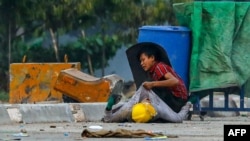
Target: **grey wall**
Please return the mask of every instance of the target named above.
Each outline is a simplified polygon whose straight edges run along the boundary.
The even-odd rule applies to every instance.
[[[109,66],[105,68],[105,75],[116,74],[123,78],[125,82],[129,81],[133,81],[133,77],[130,68],[126,55],[126,49],[127,48],[123,47],[121,49],[117,51],[116,55],[110,60],[109,61]],[[101,69],[95,71],[95,76],[97,77],[101,77]]]

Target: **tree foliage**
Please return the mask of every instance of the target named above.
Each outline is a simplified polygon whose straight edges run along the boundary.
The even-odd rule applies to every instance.
[[[136,39],[138,34],[138,27],[145,25],[155,25],[174,24],[173,15],[171,9],[171,0],[0,0],[0,60],[0,78],[1,76],[0,89],[7,89],[8,79],[8,69],[10,63],[21,62],[23,56],[27,55],[27,62],[50,62],[59,61],[66,53],[69,57],[69,61],[81,61],[83,68],[89,68],[90,64],[94,69],[103,68],[108,65],[108,60],[114,56],[116,51],[123,45],[136,43]],[[73,38],[74,40],[65,44],[60,44],[65,39],[59,38],[66,34]],[[86,58],[91,59],[88,63]]]

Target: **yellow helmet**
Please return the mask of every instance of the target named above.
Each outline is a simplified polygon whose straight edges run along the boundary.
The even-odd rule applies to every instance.
[[[151,104],[147,102],[143,102],[135,104],[132,108],[132,120],[137,123],[145,123],[151,120],[157,113],[155,109],[152,105],[153,104]]]

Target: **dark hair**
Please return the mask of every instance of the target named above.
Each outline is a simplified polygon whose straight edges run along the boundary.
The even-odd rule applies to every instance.
[[[161,60],[160,55],[160,53],[158,49],[156,48],[154,48],[154,46],[149,45],[145,45],[141,47],[137,54],[137,58],[140,62],[140,57],[142,53],[143,55],[143,53],[149,57],[154,56],[156,61],[160,61]]]

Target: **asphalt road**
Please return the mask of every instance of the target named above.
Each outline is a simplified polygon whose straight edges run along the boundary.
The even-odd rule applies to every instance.
[[[105,130],[114,130],[120,128],[129,130],[133,130],[142,129],[146,131],[161,132],[169,137],[161,140],[174,141],[223,141],[223,137],[224,125],[239,124],[246,124],[250,125],[250,118],[246,116],[226,117],[205,117],[204,121],[201,121],[197,115],[193,115],[192,120],[190,121],[185,121],[182,123],[148,123],[144,124],[132,123],[113,123],[91,122],[67,123],[36,123],[28,124],[16,123],[9,125],[0,125],[0,140],[11,140],[34,141],[75,141],[79,140],[94,141],[112,141],[116,140],[125,141],[142,141],[147,139],[145,138],[85,138],[81,137],[81,134],[84,129],[88,129],[92,131],[96,131],[100,129],[90,129],[90,127],[100,127]],[[16,135],[29,135],[25,137],[19,137]],[[21,130],[28,133],[20,134]],[[175,138],[172,137],[174,134]]]

